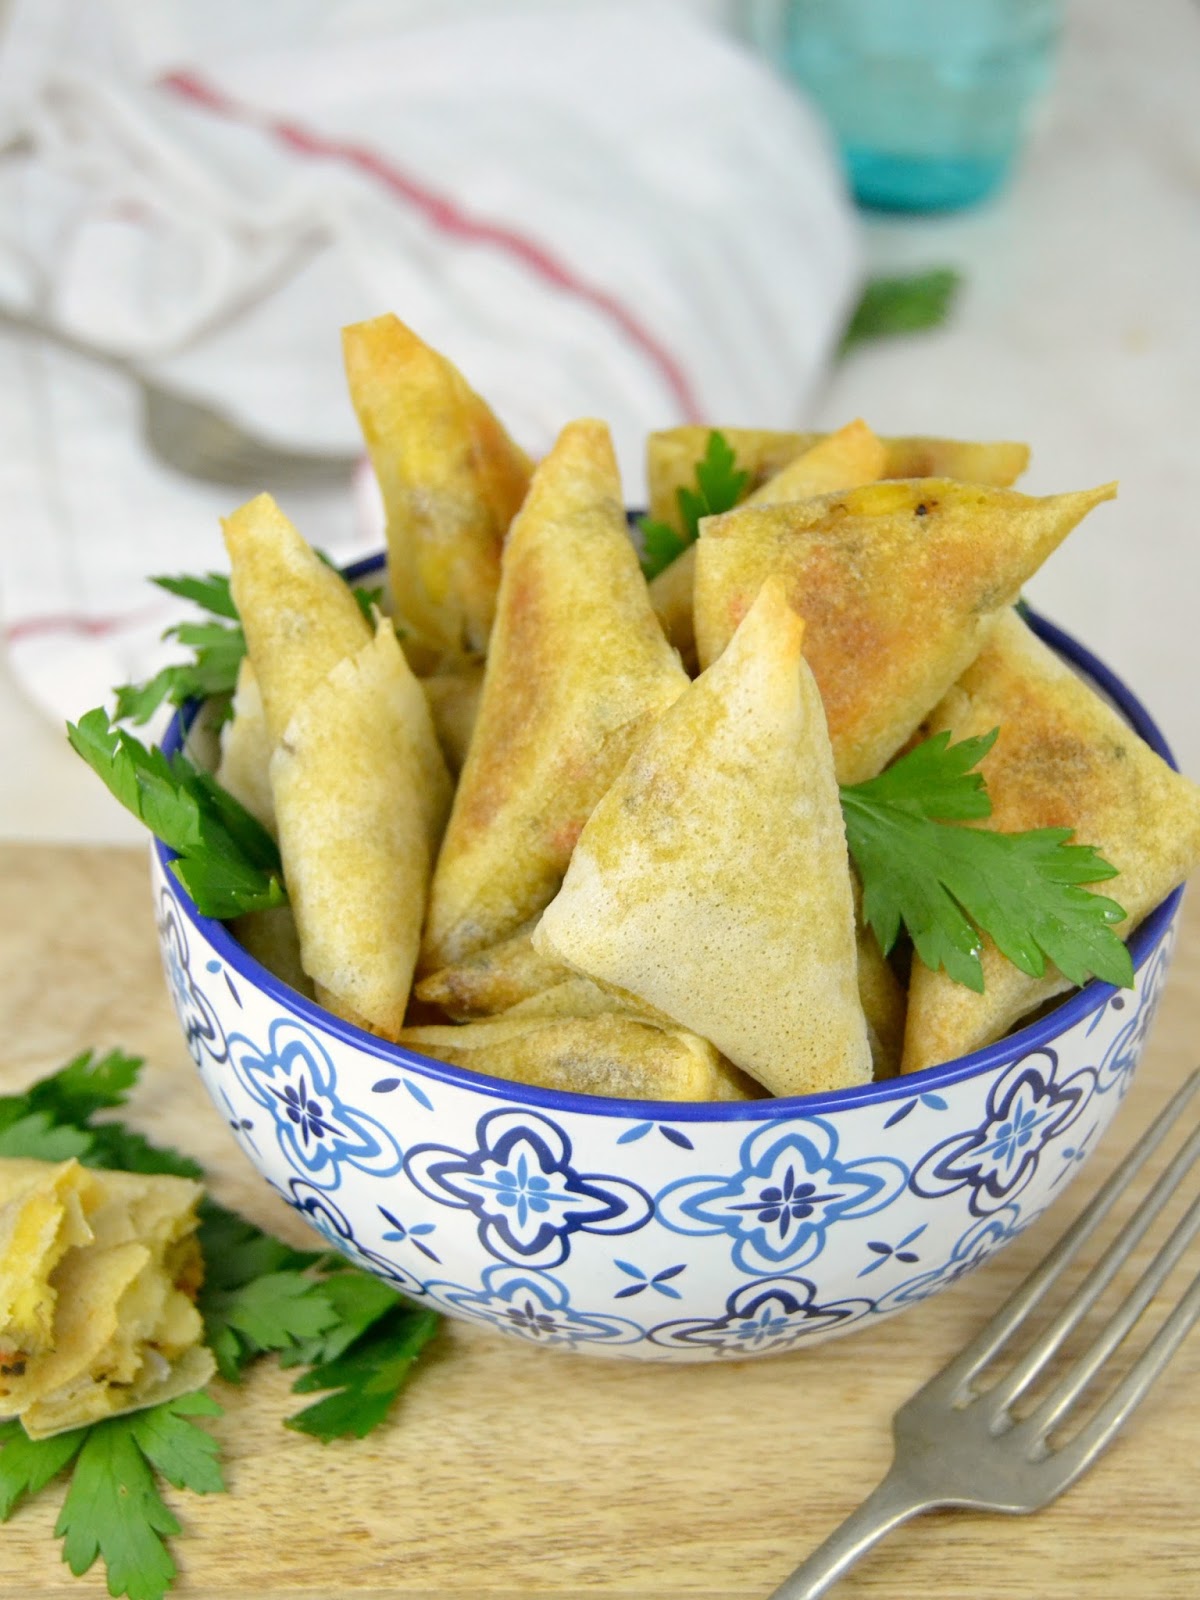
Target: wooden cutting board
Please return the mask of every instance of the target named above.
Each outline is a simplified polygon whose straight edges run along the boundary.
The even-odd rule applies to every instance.
[[[279,1419],[297,1406],[284,1375],[263,1363],[240,1389],[215,1385],[226,1414],[216,1423],[231,1492],[221,1496],[168,1495],[185,1528],[172,1544],[181,1573],[175,1592],[188,1600],[369,1600],[760,1600],[868,1492],[889,1464],[891,1413],[976,1328],[1054,1238],[1200,1053],[1200,894],[1185,909],[1174,971],[1136,1083],[1105,1144],[1052,1214],[980,1273],[882,1325],[809,1351],[763,1361],[672,1369],[530,1350],[478,1329],[447,1325],[387,1427],[365,1441],[323,1446],[283,1429]],[[85,1047],[121,1045],[149,1058],[129,1120],[205,1162],[217,1197],[303,1244],[309,1236],[244,1161],[203,1092],[176,1028],[159,970],[142,852],[0,845],[0,1013],[5,1025],[0,1090],[13,1091]],[[1101,1463],[1055,1506],[1028,1520],[939,1512],[897,1531],[843,1580],[838,1596],[972,1600],[1095,1597],[1190,1600],[1200,1593],[1200,1521],[1195,1512],[1200,1426],[1200,1336],[1195,1337]],[[102,1569],[73,1580],[51,1535],[62,1491],[46,1493],[0,1529],[0,1595],[59,1600],[105,1594]]]

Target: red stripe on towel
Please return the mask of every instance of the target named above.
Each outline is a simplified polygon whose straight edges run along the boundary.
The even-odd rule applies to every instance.
[[[64,613],[34,615],[20,619],[3,627],[3,637],[10,644],[45,635],[66,634],[97,638],[116,633],[163,614],[161,608],[153,607],[118,616],[94,617]]]
[[[395,196],[419,210],[432,227],[451,237],[500,249],[524,264],[531,272],[564,293],[570,294],[606,315],[651,362],[673,394],[685,421],[702,421],[702,412],[684,369],[659,339],[614,294],[585,280],[542,245],[507,226],[471,215],[454,201],[404,172],[388,159],[365,146],[324,136],[289,120],[276,119],[232,99],[193,72],[181,71],[165,75],[159,82],[178,95],[217,114],[260,127],[297,152],[307,156],[342,161],[378,181]]]

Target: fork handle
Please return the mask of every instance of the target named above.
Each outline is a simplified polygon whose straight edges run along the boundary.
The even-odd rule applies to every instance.
[[[872,1492],[834,1531],[770,1596],[768,1600],[817,1600],[871,1547],[901,1523],[941,1502],[916,1487],[894,1463],[888,1474]]]

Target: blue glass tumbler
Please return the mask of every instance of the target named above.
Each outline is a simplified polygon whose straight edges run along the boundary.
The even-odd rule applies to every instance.
[[[1050,78],[1061,28],[1060,0],[771,0],[752,2],[742,7],[743,30],[823,109],[840,142],[855,195],[864,206],[891,210],[928,211],[956,209],[984,198],[1005,182],[1023,142],[1030,107]]]

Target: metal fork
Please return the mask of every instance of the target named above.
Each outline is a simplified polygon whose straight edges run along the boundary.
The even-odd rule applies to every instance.
[[[151,453],[167,466],[187,476],[224,485],[265,489],[302,488],[337,480],[348,480],[359,458],[355,454],[294,449],[267,441],[243,426],[223,409],[197,400],[146,377],[135,363],[74,336],[33,313],[16,313],[0,308],[0,328],[44,340],[125,374],[136,383],[141,393],[143,438]]]
[[[973,1340],[896,1413],[893,1423],[895,1454],[889,1473],[861,1506],[771,1595],[770,1600],[816,1600],[872,1545],[907,1519],[934,1507],[955,1506],[1024,1514],[1044,1507],[1075,1481],[1100,1454],[1148,1391],[1200,1315],[1199,1273],[1125,1375],[1070,1439],[1057,1447],[1050,1439],[1141,1316],[1200,1229],[1200,1198],[1191,1206],[1086,1351],[1025,1416],[1014,1415],[1013,1406],[1042,1373],[1124,1263],[1178,1187],[1200,1153],[1200,1126],[1192,1133],[1057,1316],[1007,1372],[990,1386],[977,1388],[975,1382],[1058,1279],[1180,1117],[1200,1086],[1200,1069],[1191,1076],[1045,1258]]]

